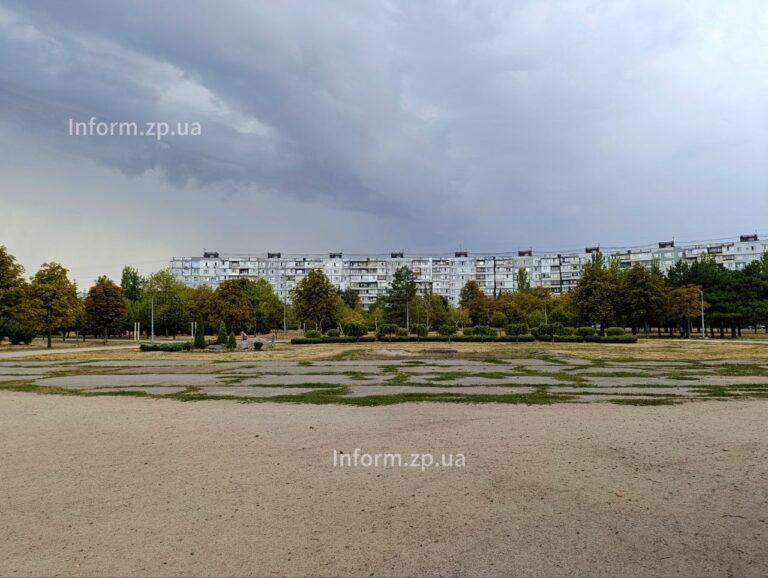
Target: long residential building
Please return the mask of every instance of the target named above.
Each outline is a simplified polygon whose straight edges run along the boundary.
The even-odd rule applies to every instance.
[[[768,251],[768,240],[761,240],[757,234],[741,235],[738,240],[685,243],[663,241],[650,245],[626,248],[587,247],[583,250],[564,252],[538,252],[531,250],[494,254],[471,254],[462,250],[447,256],[435,255],[409,255],[398,251],[385,255],[350,255],[341,253],[288,255],[277,252],[257,254],[226,254],[207,250],[199,257],[172,257],[171,272],[179,280],[189,286],[207,285],[214,287],[226,280],[242,278],[265,278],[281,298],[290,300],[290,291],[312,269],[321,269],[339,290],[351,288],[358,293],[364,307],[368,307],[387,290],[397,269],[405,265],[414,272],[419,293],[432,293],[444,296],[452,305],[458,305],[460,290],[468,280],[475,280],[488,295],[516,290],[517,274],[520,269],[525,269],[532,286],[549,288],[554,294],[570,291],[578,281],[584,266],[596,252],[601,252],[607,260],[617,259],[622,267],[629,267],[637,263],[649,267],[655,260],[664,272],[679,261],[694,261],[708,254],[728,269],[739,270]]]

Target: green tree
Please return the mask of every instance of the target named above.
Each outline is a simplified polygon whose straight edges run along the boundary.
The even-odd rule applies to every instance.
[[[313,269],[296,285],[291,292],[294,315],[300,322],[313,324],[318,331],[322,331],[323,327],[336,326],[336,317],[338,312],[337,293],[333,285],[324,273],[318,269]]]
[[[349,287],[340,293],[340,295],[346,306],[353,310],[361,308],[361,303],[359,295],[357,291],[350,287]]]
[[[253,323],[254,313],[251,296],[249,290],[247,279],[235,279],[222,282],[215,291],[214,309],[216,317],[224,322],[228,331],[242,331]]]
[[[26,283],[23,277],[24,270],[22,266],[16,262],[15,257],[8,252],[5,246],[0,245],[0,323],[15,319],[19,313],[19,307],[25,295],[25,289]]]
[[[141,295],[145,280],[141,277],[136,269],[128,266],[125,266],[122,271],[121,280],[121,287],[123,290],[124,296],[130,301],[137,302],[141,299]]]
[[[599,323],[602,334],[606,328],[616,318],[616,304],[619,294],[619,281],[615,272],[606,267],[601,253],[594,253],[590,261],[584,268],[580,279],[573,291],[574,304],[581,318],[585,321],[591,323]]]
[[[185,333],[189,328],[189,323],[192,318],[190,309],[189,290],[167,270],[161,270],[149,276],[144,284],[141,296],[139,311],[142,324],[146,327],[151,327],[152,310],[154,309],[154,326],[156,334],[160,333],[175,336],[180,333]]]
[[[410,309],[417,292],[415,278],[411,270],[408,267],[404,266],[397,269],[394,274],[390,285],[386,292],[384,300],[385,319],[390,323],[399,324],[404,323],[407,328],[410,323]]]
[[[487,324],[491,316],[492,302],[482,290],[476,281],[470,279],[463,287],[460,292],[460,307],[464,309],[468,312],[472,325],[483,325]]]
[[[620,290],[621,294],[621,310],[632,329],[634,334],[638,328],[642,328],[646,336],[652,323],[661,319],[663,315],[666,290],[665,282],[662,276],[657,272],[636,263],[622,275]]]
[[[216,343],[220,345],[226,345],[228,335],[226,325],[224,321],[221,321],[219,325]]]
[[[85,309],[87,313],[89,326],[103,334],[105,343],[107,342],[110,332],[120,328],[124,316],[127,310],[126,301],[122,289],[109,279],[102,276],[97,281],[95,285],[91,287],[85,302]]]
[[[516,285],[517,291],[521,291],[523,292],[529,290],[531,287],[529,276],[527,270],[524,268],[519,268],[516,275]]]
[[[32,279],[29,288],[29,295],[32,303],[31,307],[35,327],[46,336],[47,348],[51,347],[51,333],[65,328],[76,319],[78,303],[76,287],[67,277],[68,270],[56,263],[44,263]]]

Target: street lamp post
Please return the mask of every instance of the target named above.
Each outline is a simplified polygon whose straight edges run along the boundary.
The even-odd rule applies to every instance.
[[[707,338],[706,334],[705,325],[704,302],[704,294],[703,290],[699,289],[701,301],[701,326],[702,338],[705,339]]]
[[[151,342],[154,342],[155,333],[154,330],[154,294],[151,299]]]

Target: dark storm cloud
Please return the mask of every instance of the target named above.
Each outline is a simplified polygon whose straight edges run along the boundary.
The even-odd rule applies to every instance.
[[[763,33],[768,21],[763,3],[593,2],[138,2],[0,2],[0,108],[3,118],[44,137],[49,144],[136,176],[158,168],[174,186],[196,186],[212,200],[276,195],[382,218],[400,245],[429,250],[460,242],[476,249],[514,248],[519,245],[569,246],[588,241],[637,242],[670,235],[731,234],[765,225],[768,55]],[[86,120],[93,115],[105,120],[200,121],[204,136],[166,139],[72,138],[64,134],[68,117]],[[349,228],[350,244],[361,243],[368,233],[349,225],[347,213],[338,223]]]

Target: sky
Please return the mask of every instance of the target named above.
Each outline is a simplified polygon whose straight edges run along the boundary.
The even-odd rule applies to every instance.
[[[102,273],[118,278],[124,264],[147,273],[167,266],[171,255],[200,255],[204,249],[225,252],[414,252],[553,250],[721,238],[768,231],[768,3],[761,1],[442,1],[147,1],[129,2],[0,0],[0,239],[32,275],[42,262],[61,261],[84,288]],[[199,123],[200,134],[166,136],[70,135],[70,123],[93,119],[98,122],[168,123]]]

